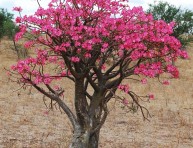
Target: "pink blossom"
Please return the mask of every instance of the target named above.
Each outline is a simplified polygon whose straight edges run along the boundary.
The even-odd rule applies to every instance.
[[[182,58],[187,59],[188,59],[188,54],[185,50],[181,50],[181,54],[180,52]]]
[[[15,21],[17,22],[15,23],[21,23],[21,17],[16,17]]]
[[[101,52],[103,53],[106,52],[107,49],[105,48],[101,48]]]
[[[35,78],[35,80],[33,82],[37,85],[43,82],[43,78],[41,76],[37,75]]]
[[[166,70],[167,68],[167,72],[171,73],[174,78],[178,78],[179,76],[179,72],[177,68],[173,65],[167,65]]]
[[[81,51],[80,47],[78,50],[77,48],[77,52],[79,55]]]
[[[60,88],[58,85],[55,85],[54,88],[57,92]]]
[[[49,111],[44,111],[43,113],[44,115],[48,115],[49,113]]]
[[[17,41],[22,38],[24,33],[23,32],[20,32],[16,33],[14,40],[15,38],[15,41]]]
[[[21,12],[22,10],[22,8],[20,7],[13,7],[13,10],[16,11]]]
[[[71,57],[71,61],[75,63],[76,63],[80,62],[80,58],[78,57]]]
[[[119,50],[118,52],[118,56],[121,57],[123,56],[124,52],[123,50]]]
[[[149,96],[148,96],[150,100],[154,100],[154,95],[153,94],[149,94]]]
[[[102,46],[103,48],[107,48],[109,46],[108,43],[104,43]]]
[[[52,63],[56,63],[58,61],[58,57],[54,56],[50,57],[48,57],[48,61]],[[62,67],[63,66],[63,62],[59,62],[60,66]]]
[[[91,58],[91,54],[89,53],[87,53],[83,56],[86,58]]]
[[[130,92],[129,91],[129,86],[128,85],[124,85],[120,84],[118,87],[118,89],[119,89],[125,92],[126,93]]]
[[[44,83],[46,84],[50,84],[52,80],[50,76],[48,75],[50,74],[44,74],[43,78],[42,78]]]
[[[7,74],[7,76],[11,76],[11,73],[9,71],[5,74]]]
[[[169,85],[171,83],[167,80],[166,80],[162,82],[162,84],[167,85]]]
[[[106,69],[106,65],[104,63],[101,68],[101,69],[105,71]]]
[[[67,72],[65,71],[63,71],[59,74],[62,76],[66,76],[67,74]]]
[[[145,78],[141,80],[142,85],[143,84],[147,84],[147,79]]]
[[[124,98],[122,101],[122,102],[124,105],[128,105],[129,103],[128,99]]]
[[[24,47],[28,49],[29,48],[33,46],[34,42],[32,41],[28,41],[24,43]]]

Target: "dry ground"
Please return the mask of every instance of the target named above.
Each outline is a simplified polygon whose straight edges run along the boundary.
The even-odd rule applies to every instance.
[[[180,68],[180,79],[176,80],[172,79],[170,86],[163,86],[155,80],[150,80],[151,85],[141,86],[130,81],[130,85],[133,90],[141,94],[145,94],[149,92],[153,92],[157,98],[146,105],[152,115],[150,122],[146,121],[144,122],[140,113],[140,112],[134,114],[130,113],[125,113],[120,107],[120,105],[114,106],[113,103],[110,107],[111,112],[105,124],[101,130],[100,144],[100,148],[193,148],[193,58],[193,49],[189,48],[188,50],[190,59],[186,60],[180,60],[177,64]],[[2,41],[0,44],[0,122],[0,148],[64,148],[68,147],[69,142],[71,135],[71,127],[69,121],[65,118],[65,114],[61,114],[59,110],[49,111],[47,115],[47,109],[42,100],[42,95],[33,90],[31,95],[28,91],[16,91],[19,87],[17,84],[8,82],[4,67],[7,67],[16,62],[17,58],[13,51],[9,50],[9,41]],[[66,96],[68,99],[73,93],[73,87],[65,80],[66,92],[70,91]],[[71,103],[69,100],[69,106]]]

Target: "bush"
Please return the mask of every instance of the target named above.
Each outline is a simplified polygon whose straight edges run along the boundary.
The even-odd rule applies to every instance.
[[[10,39],[12,39],[15,34],[18,30],[18,28],[13,21],[13,14],[12,14],[6,11],[8,10],[1,8],[0,9],[0,38],[4,37],[2,36],[6,36]]]
[[[179,7],[177,7],[166,2],[161,2],[161,1],[157,4],[149,4],[149,8],[147,11],[148,13],[152,13],[154,18],[154,19],[159,20],[159,19],[163,20],[168,23],[174,21],[176,25],[175,24],[174,30],[172,35],[179,39],[183,47],[187,46],[187,44],[191,41],[191,37],[190,39],[188,35],[193,33],[193,12],[187,9],[183,10]]]

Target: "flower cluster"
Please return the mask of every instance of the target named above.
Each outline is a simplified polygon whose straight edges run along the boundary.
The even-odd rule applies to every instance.
[[[16,34],[15,38],[16,42],[24,36],[31,35],[32,38],[24,44],[25,48],[33,50],[34,45],[39,48],[35,50],[36,57],[25,59],[27,60],[20,61],[12,67],[12,70],[20,74],[22,79],[30,80],[36,84],[44,83],[45,84],[49,84],[54,80],[72,74],[74,77],[78,75],[77,73],[83,72],[85,77],[91,76],[89,80],[96,80],[94,83],[98,82],[96,79],[101,79],[109,77],[112,78],[123,77],[123,80],[126,76],[135,75],[141,75],[152,78],[164,73],[168,73],[177,78],[179,77],[179,73],[176,67],[171,64],[174,61],[179,57],[188,58],[187,52],[182,50],[180,42],[176,38],[172,36],[174,24],[173,22],[168,24],[162,20],[154,20],[152,15],[144,12],[142,7],[135,7],[131,8],[122,0],[76,0],[78,1],[70,0],[65,1],[53,0],[49,3],[48,8],[39,8],[34,15],[29,16],[17,17],[16,20],[20,27],[20,31]],[[43,70],[49,68],[49,64],[54,64],[59,70],[53,76],[50,73],[44,74]],[[128,85],[119,85],[118,88],[127,93],[130,91]],[[20,12],[22,11],[21,7],[14,7],[13,10]],[[147,80],[145,78],[141,80],[142,84],[146,84]],[[167,81],[162,84],[168,85]],[[149,98],[154,98],[151,94]]]
[[[135,68],[135,74],[141,74],[152,78],[155,77],[155,76],[160,74],[163,73],[161,62],[157,62],[155,63],[149,64],[151,63],[144,64],[140,64],[139,67]]]
[[[76,63],[80,61],[80,58],[78,57],[71,57],[71,61],[75,63]]]
[[[16,11],[21,12],[22,10],[22,8],[20,7],[13,7],[13,10]]]
[[[130,92],[129,91],[129,87],[130,86],[121,84],[118,86],[118,90],[119,89],[125,92],[126,93]]]

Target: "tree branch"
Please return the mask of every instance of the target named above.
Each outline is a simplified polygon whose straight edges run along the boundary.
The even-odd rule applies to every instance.
[[[75,129],[75,128],[78,124],[75,116],[69,108],[58,96],[47,93],[47,92],[35,84],[32,83],[33,87],[35,88],[40,92],[52,100],[56,101],[58,104],[63,110],[67,115],[74,129]]]

